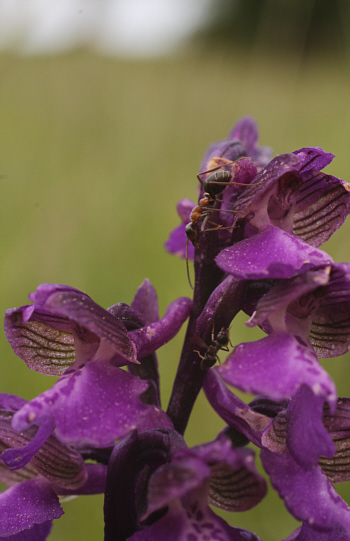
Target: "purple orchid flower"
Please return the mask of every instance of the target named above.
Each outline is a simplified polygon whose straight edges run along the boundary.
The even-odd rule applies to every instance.
[[[347,445],[350,435],[350,399],[339,399],[334,414],[324,404],[324,400],[314,395],[307,386],[302,386],[293,399],[287,402],[278,404],[266,399],[257,399],[248,406],[226,388],[214,371],[209,371],[206,377],[204,388],[207,397],[213,407],[229,426],[224,432],[234,437],[238,433],[261,448],[261,457],[263,465],[270,477],[272,484],[284,501],[287,508],[293,516],[311,526],[311,530],[327,532],[325,539],[339,539],[333,536],[344,530],[350,533],[350,509],[335,491],[331,483],[349,480],[350,470],[347,459]],[[312,540],[314,531],[305,532],[308,528],[305,526],[295,539]]]
[[[60,495],[95,494],[104,492],[107,470],[106,466],[99,464],[85,464],[82,454],[61,442],[52,432],[52,422],[46,419],[38,426],[33,426],[22,432],[13,430],[11,422],[16,412],[25,404],[24,400],[15,396],[2,394],[0,398],[0,425],[1,429],[0,444],[1,455],[0,480],[10,488],[0,494],[0,536],[15,541],[22,539],[30,541],[44,541],[50,533],[53,519],[58,519],[63,513],[58,497]]]
[[[320,366],[317,355],[324,357],[344,354],[349,344],[348,317],[348,275],[347,265],[335,265],[330,256],[318,248],[343,222],[349,211],[349,186],[344,182],[319,171],[332,160],[333,156],[318,148],[304,148],[291,154],[281,155],[255,170],[253,161],[243,157],[242,145],[213,145],[205,156],[201,171],[209,168],[208,163],[222,165],[222,170],[230,171],[233,182],[220,193],[220,201],[214,203],[220,212],[209,211],[212,231],[206,231],[207,225],[200,231],[200,241],[196,243],[194,303],[173,393],[167,410],[175,426],[182,434],[196,396],[210,368],[207,357],[209,351],[213,353],[213,365],[221,345],[219,335],[226,335],[232,319],[241,308],[252,316],[248,326],[259,325],[268,335],[266,339],[238,346],[219,369],[215,369],[228,382],[249,393],[265,394],[278,401],[298,396],[305,387],[313,398],[309,404],[314,425],[320,426],[321,410],[328,403],[333,414],[336,405],[336,388],[326,371]],[[184,235],[185,222],[192,219],[189,201],[180,202],[178,207],[183,224],[170,238],[167,244],[168,251],[184,256],[184,251],[181,252],[181,235]],[[257,444],[257,432],[250,430],[245,437]],[[314,533],[302,527],[300,538],[306,539]],[[332,448],[323,431],[328,447],[322,451],[330,457]],[[230,156],[220,153],[220,147],[230,149]],[[332,532],[339,533],[344,526],[332,526]],[[294,453],[298,458],[303,454],[294,449]],[[231,165],[225,159],[238,160]],[[182,245],[186,244],[185,236],[182,236]],[[204,196],[202,185],[200,197]]]
[[[260,147],[257,145],[258,139],[258,131],[256,121],[251,117],[248,116],[241,119],[229,133],[227,139],[214,143],[210,146],[205,154],[200,167],[200,173],[220,164],[211,160],[216,157],[223,159],[223,167],[226,161],[235,161],[245,157],[250,159],[241,161],[239,168],[235,167],[233,172],[238,183],[249,184],[256,175],[258,171],[270,161],[272,154],[272,150],[267,147]],[[165,245],[166,250],[182,258],[186,258],[186,236],[185,227],[190,221],[190,215],[195,203],[189,199],[182,199],[177,206],[177,211],[181,220],[180,226],[173,231]],[[193,260],[194,254],[194,249],[192,243],[188,247],[188,258]],[[227,187],[225,191],[226,199],[229,192],[231,197],[237,196],[237,191],[232,192],[232,188]],[[202,189],[199,196],[203,195]],[[229,223],[225,221],[225,226]]]
[[[318,148],[304,148],[292,153],[278,156],[266,164],[258,172],[252,160],[253,154],[252,149],[257,140],[251,119],[243,119],[231,133],[246,133],[245,144],[250,150],[245,152],[246,158],[242,158],[242,143],[221,142],[212,146],[204,157],[212,163],[217,152],[217,161],[238,159],[234,164],[224,166],[224,170],[231,169],[233,180],[224,190],[215,208],[225,210],[230,206],[230,213],[218,212],[209,218],[219,226],[213,231],[200,231],[200,241],[194,252],[195,270],[194,304],[191,314],[188,339],[185,344],[175,387],[168,411],[173,420],[182,416],[179,412],[185,408],[190,412],[192,405],[188,399],[181,404],[178,397],[185,394],[186,381],[185,369],[192,380],[198,381],[193,397],[197,396],[204,377],[198,366],[205,356],[204,347],[217,343],[217,334],[230,326],[233,317],[246,303],[247,292],[243,290],[257,280],[287,279],[306,272],[333,264],[332,258],[318,248],[343,222],[350,209],[350,195],[347,183],[318,171],[332,161],[333,155]],[[276,387],[282,368],[277,360],[277,355],[272,356],[271,370],[266,369],[263,381],[268,383],[271,373],[275,371],[270,386],[275,388],[276,397],[292,396],[309,372],[309,384],[334,403],[336,396],[334,384],[319,364],[314,350],[308,342],[301,342],[294,338],[294,333],[285,328],[284,334],[275,332],[261,343],[261,355],[255,350],[256,344],[242,346],[242,356],[250,355],[249,371],[257,359],[264,363],[262,369],[269,366],[267,360],[278,346],[285,362],[290,361],[289,374],[293,371],[293,360],[301,357],[298,370],[283,389],[287,377]],[[230,304],[232,308],[222,316],[212,308],[212,304],[216,306],[215,291],[219,291],[225,305]],[[249,376],[255,382],[253,387],[242,374],[243,383],[250,392],[267,393],[266,389],[254,388],[259,382],[252,371]],[[181,254],[179,229],[174,243],[169,239],[168,248],[171,252]],[[180,215],[187,220],[190,206],[187,200],[185,205],[180,205]],[[239,283],[228,287],[224,283],[225,273],[233,277]],[[175,425],[182,433],[184,426],[176,420]],[[201,317],[207,320],[201,325],[202,333],[198,332]],[[229,374],[228,363],[221,369]],[[201,338],[201,344],[196,344],[198,334]],[[220,152],[225,147],[230,154]],[[242,183],[237,188],[231,184]],[[183,238],[184,248],[187,241]]]
[[[160,432],[154,431],[138,435],[136,432],[117,445],[111,457],[108,473],[105,506],[106,529],[105,541],[127,539],[145,541],[153,539],[163,539],[172,540],[197,538],[220,539],[239,541],[247,540],[259,541],[254,534],[238,528],[232,528],[210,510],[208,504],[230,511],[241,511],[253,508],[266,494],[266,485],[264,480],[256,471],[254,465],[254,456],[251,450],[233,449],[230,441],[223,433],[214,441],[191,449],[187,448],[182,438],[174,431]],[[115,480],[120,479],[121,472],[125,474],[124,497],[124,505],[116,507],[116,500],[120,502],[118,485]],[[136,487],[136,502],[141,501],[137,495],[145,490],[145,483],[147,487],[147,508],[132,506]],[[154,472],[149,478],[142,475],[147,465]],[[118,515],[129,517],[123,521],[124,532],[120,532],[120,523]],[[126,497],[130,493],[130,502]]]
[[[105,541],[132,541],[217,539],[223,541],[259,541],[255,534],[227,524],[208,505],[232,512],[249,510],[265,496],[266,482],[254,469],[254,452],[245,446],[250,443],[259,448],[262,465],[289,512],[303,524],[287,538],[291,541],[344,541],[350,539],[350,509],[335,491],[333,484],[350,480],[348,453],[350,434],[350,398],[337,399],[336,386],[317,359],[343,355],[350,347],[350,263],[337,264],[320,247],[343,223],[350,210],[350,185],[321,171],[335,157],[319,148],[308,147],[272,158],[270,149],[259,147],[256,122],[247,116],[238,122],[225,140],[210,145],[200,167],[198,205],[185,198],[177,205],[182,224],[169,237],[166,247],[173,254],[194,259],[195,279],[193,301],[184,297],[173,301],[160,320],[156,292],[148,280],[143,282],[130,306],[120,302],[105,310],[84,293],[67,286],[43,284],[29,298],[33,304],[6,311],[5,333],[14,351],[33,370],[60,378],[51,388],[29,402],[9,395],[0,395],[1,459],[0,477],[9,487],[0,497],[0,536],[18,540],[46,540],[54,519],[63,514],[57,495],[86,494],[104,490]],[[228,426],[211,442],[188,449],[183,437],[195,400],[202,387],[210,404]],[[156,350],[174,337],[189,316],[188,327],[167,411],[162,411]],[[231,322],[241,309],[250,316],[247,327],[259,326],[268,335],[259,341],[237,345],[220,367],[214,368],[221,351],[229,352]],[[225,384],[259,396],[248,405],[234,395]],[[19,518],[9,513],[15,505],[22,509]]]
[[[106,447],[114,444],[115,440],[123,437],[136,426],[150,428],[154,424],[171,428],[171,422],[160,409],[159,403],[153,404],[145,403],[142,398],[150,383],[159,386],[157,369],[153,362],[153,380],[150,374],[144,374],[144,379],[120,369],[122,365],[136,366],[174,336],[188,316],[191,304],[190,299],[182,298],[171,303],[162,319],[158,320],[156,294],[149,282],[145,281],[137,293],[131,309],[138,320],[144,316],[149,321],[129,332],[123,322],[130,324],[130,314],[125,316],[125,305],[116,305],[105,311],[86,295],[72,288],[47,284],[41,286],[29,297],[35,304],[6,312],[5,331],[12,348],[31,368],[49,375],[62,375],[52,388],[23,406],[13,417],[13,427],[19,431],[26,430],[31,424],[47,417],[54,420],[54,426],[61,440],[68,443],[86,442],[96,447]],[[145,307],[145,297],[148,301]]]
[[[241,344],[229,355],[225,363],[217,369],[224,380],[246,392],[267,395],[276,400],[292,397],[302,384],[308,385],[315,395],[324,397],[333,406],[337,397],[334,383],[319,363],[317,356],[323,358],[341,355],[347,352],[350,344],[350,268],[349,264],[334,264],[296,275],[292,278],[270,282],[251,283],[251,291],[246,292],[248,300],[246,310],[252,314],[247,326],[260,325],[269,336],[255,342]]]
[[[271,264],[289,263],[288,253],[292,249],[292,254],[304,251],[304,258],[308,252],[314,257],[318,252],[309,248],[302,240],[313,247],[317,247],[328,239],[335,230],[339,228],[349,213],[350,205],[350,196],[348,183],[319,171],[331,162],[334,156],[318,148],[303,148],[291,154],[283,154],[270,161],[260,162],[265,167],[259,171],[254,165],[255,147],[258,131],[249,117],[240,121],[229,135],[228,139],[212,145],[206,153],[200,171],[205,171],[216,164],[231,172],[232,180],[220,197],[220,203],[214,207],[216,212],[209,210],[211,223],[216,224],[216,233],[205,233],[205,229],[199,233],[203,238],[203,245],[207,245],[208,234],[215,237],[216,243],[221,250],[226,247],[217,258],[218,266],[226,272],[232,272],[232,264],[246,255],[246,266],[252,255],[259,253],[260,246],[264,242],[264,249],[273,250],[265,254],[265,260],[271,259]],[[177,209],[183,223],[171,234],[165,248],[171,253],[185,257],[186,236],[185,226],[190,220],[191,209],[189,200],[181,200]],[[236,161],[231,167],[221,159]],[[281,229],[285,234],[280,233],[273,228]],[[237,140],[237,136],[242,137],[240,144]],[[192,248],[188,257],[194,255]],[[242,156],[251,157],[242,161]],[[203,198],[203,188],[199,195]],[[225,267],[231,264],[230,271]],[[232,142],[231,134],[235,134]],[[247,278],[254,278],[248,274]]]
[[[271,159],[272,155],[272,149],[268,147],[262,147],[258,145],[259,134],[256,122],[253,117],[247,116],[240,119],[230,131],[226,139],[216,142],[209,146],[203,158],[200,170],[204,170],[208,162],[214,157],[219,157],[234,161],[238,158],[246,156],[252,159],[255,166],[259,169],[263,168]]]

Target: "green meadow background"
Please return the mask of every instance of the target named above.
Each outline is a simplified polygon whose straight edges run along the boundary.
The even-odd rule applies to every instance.
[[[162,247],[169,233],[178,223],[175,207],[180,197],[196,198],[198,167],[205,149],[211,142],[224,138],[234,123],[243,115],[252,114],[259,124],[261,144],[273,147],[275,154],[292,151],[305,146],[320,146],[337,155],[328,172],[350,181],[350,132],[349,66],[345,57],[322,56],[265,55],[256,50],[250,52],[195,46],[177,58],[141,61],[128,61],[81,51],[54,57],[23,57],[4,54],[0,57],[0,96],[1,312],[27,303],[27,294],[44,282],[68,284],[84,291],[105,308],[119,301],[130,303],[138,286],[147,276],[158,291],[161,315],[175,297],[192,295],[187,280],[185,262],[167,254]],[[54,523],[52,541],[103,540],[102,496],[88,496],[64,503],[65,515]],[[270,488],[268,497],[252,511],[236,515],[221,513],[230,524],[250,529],[266,541],[281,541],[298,525],[287,513],[277,495]],[[14,354],[2,335],[1,342],[1,392],[14,393],[29,399],[51,386],[54,380],[31,371]],[[189,446],[212,439],[223,424],[201,396],[197,402],[186,436]],[[159,351],[163,403],[166,408],[181,348],[182,332],[174,341]],[[340,396],[349,394],[349,354],[343,357],[322,362],[336,380]],[[325,247],[337,262],[350,260],[349,221]],[[244,327],[245,316],[239,316],[231,329],[232,344],[256,339],[260,332]],[[350,502],[350,491],[340,486],[340,493]]]

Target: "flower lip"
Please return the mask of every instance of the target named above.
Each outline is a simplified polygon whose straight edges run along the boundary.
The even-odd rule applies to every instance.
[[[99,360],[89,362],[82,368],[71,373],[67,372],[49,389],[23,406],[14,416],[12,424],[13,428],[19,432],[26,429],[34,423],[38,424],[42,418],[49,417],[54,418],[57,435],[62,442],[72,444],[78,444],[85,443],[99,448],[111,446],[118,439],[124,436],[141,422],[150,412],[154,412],[156,407],[143,404],[141,397],[148,387],[147,383],[123,370],[114,366],[108,361]]]
[[[275,453],[263,448],[261,452],[261,457],[264,468],[270,477],[272,485],[283,499],[287,508],[292,515],[299,520],[304,520],[316,527],[323,529],[332,529],[339,522],[348,532],[350,528],[350,509],[337,493],[324,474],[319,466],[306,469],[296,463],[292,456],[286,453]]]
[[[0,495],[0,533],[1,537],[13,536],[22,532],[23,539],[35,539],[25,535],[33,529],[34,533],[46,531],[46,535],[50,532],[51,524],[47,522],[58,518],[64,513],[57,497],[50,485],[46,480],[37,478],[23,482],[7,490]]]
[[[268,336],[255,342],[242,343],[228,356],[224,364],[215,369],[226,382],[245,392],[260,395],[266,395],[272,399],[278,401],[290,398],[296,393],[302,384],[308,385],[314,394],[321,397],[333,407],[336,401],[336,388],[328,373],[322,368],[310,344],[305,344],[286,330],[277,329]]]
[[[289,278],[298,273],[304,272],[312,268],[333,263],[332,258],[324,252],[316,248],[310,246],[301,239],[274,226],[268,226],[261,232],[221,251],[216,258],[217,265],[224,271],[232,275],[237,279],[246,279],[253,280],[274,278]]]

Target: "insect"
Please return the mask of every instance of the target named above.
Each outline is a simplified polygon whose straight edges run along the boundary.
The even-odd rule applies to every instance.
[[[232,229],[232,226],[228,227],[224,227],[221,225],[210,221],[209,219],[213,212],[237,213],[228,209],[214,208],[215,202],[225,203],[216,197],[229,185],[241,184],[232,182],[233,176],[231,172],[225,170],[219,171],[222,167],[232,165],[240,161],[242,158],[235,161],[231,161],[224,158],[212,158],[208,164],[220,163],[220,164],[198,174],[197,178],[202,185],[204,190],[203,196],[200,200],[198,205],[193,208],[190,215],[190,221],[186,226],[185,230],[187,238],[186,245],[186,265],[189,284],[193,288],[189,274],[188,257],[188,243],[192,242],[193,246],[199,248],[199,239],[201,231],[216,231],[226,229]],[[201,176],[208,173],[212,173],[203,181]],[[208,223],[214,227],[206,228]]]
[[[201,359],[201,368],[204,370],[208,369],[214,366],[217,361],[219,361],[218,352],[221,350],[229,352],[228,344],[231,344],[229,334],[229,328],[222,327],[215,339],[214,332],[214,327],[212,333],[212,341],[209,346],[205,345],[207,348],[205,354],[203,355],[197,350],[193,350],[198,354]],[[200,341],[204,344],[202,340]]]
[[[212,158],[209,163],[211,164],[220,162],[220,164],[198,174],[197,178],[202,185],[204,190],[204,195],[200,200],[198,205],[191,210],[190,221],[185,228],[187,239],[187,244],[190,240],[195,247],[199,247],[199,236],[201,231],[206,231],[223,229],[222,225],[209,222],[209,218],[213,212],[222,212],[235,213],[235,211],[227,209],[214,208],[215,202],[225,203],[216,197],[221,194],[228,185],[247,185],[244,184],[232,182],[233,174],[226,170],[218,171],[223,167],[238,163],[242,158],[235,161],[231,161],[224,158]],[[204,180],[200,177],[206,173],[212,173]],[[205,229],[208,223],[216,227],[212,229]],[[201,228],[199,225],[201,222]]]

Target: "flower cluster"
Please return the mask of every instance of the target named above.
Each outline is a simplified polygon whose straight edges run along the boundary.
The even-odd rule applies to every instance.
[[[350,480],[350,398],[338,398],[335,385],[318,360],[345,354],[350,346],[350,263],[336,263],[320,247],[341,225],[350,211],[350,189],[347,183],[321,171],[334,157],[320,148],[305,148],[272,158],[270,148],[259,147],[255,120],[248,117],[241,119],[224,140],[210,146],[200,168],[199,204],[184,198],[178,205],[181,225],[171,233],[165,247],[171,253],[194,261],[195,277],[193,299],[177,298],[159,319],[156,289],[145,279],[130,306],[120,302],[105,310],[84,293],[68,286],[43,284],[29,297],[32,304],[6,311],[5,332],[12,349],[32,370],[59,377],[51,388],[29,402],[13,395],[0,394],[1,449],[0,478],[9,488],[0,495],[0,536],[16,541],[45,541],[55,520],[63,514],[58,496],[104,493],[105,541],[199,540],[260,541],[255,534],[229,525],[212,510],[213,506],[232,512],[248,510],[260,503],[266,493],[266,481],[255,468],[255,452],[246,445],[252,443],[259,449],[262,465],[289,512],[302,524],[287,540],[292,541],[350,541],[350,509],[337,493],[332,484]],[[183,437],[194,403],[202,387],[211,406],[227,425],[214,440],[189,449]],[[175,336],[187,318],[188,327],[167,411],[161,408],[156,350]],[[267,337],[236,346],[222,365],[215,367],[219,350],[229,351],[229,328],[233,319],[242,309],[249,317],[247,327],[259,326]],[[226,385],[258,396],[249,404],[244,403]]]

